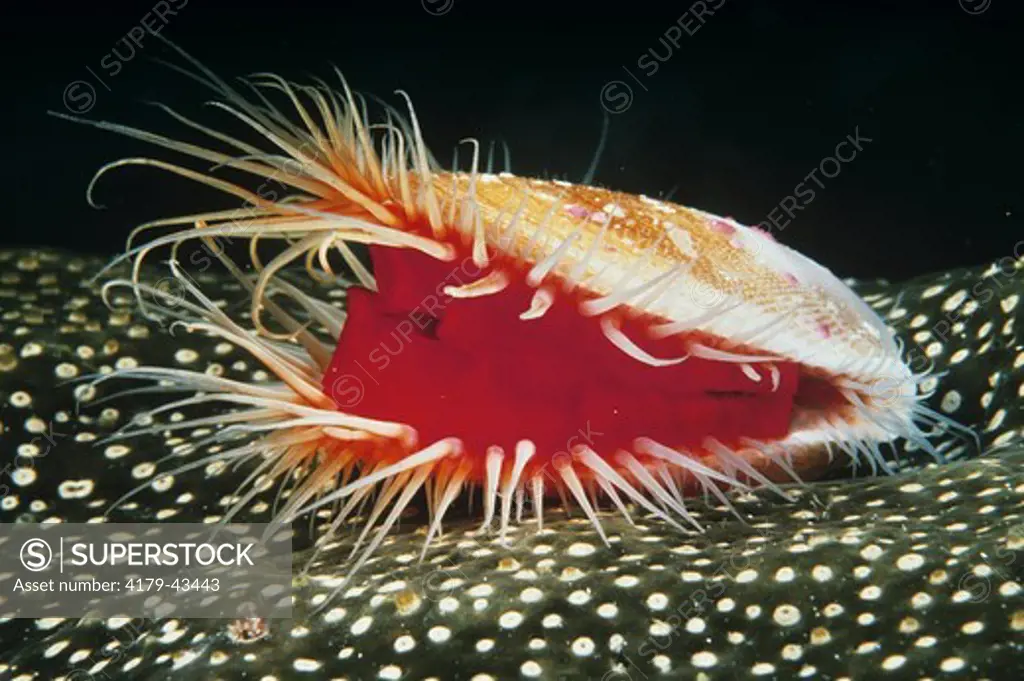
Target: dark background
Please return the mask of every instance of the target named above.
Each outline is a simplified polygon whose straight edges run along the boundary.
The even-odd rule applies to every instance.
[[[151,36],[112,76],[112,50],[132,55],[123,37],[145,21],[226,78],[269,70],[299,81],[315,74],[329,79],[336,63],[355,88],[402,104],[393,91],[403,87],[413,98],[428,144],[445,164],[459,138],[504,139],[512,149],[512,171],[581,178],[594,154],[602,124],[601,94],[611,80],[631,87],[629,107],[610,117],[610,133],[595,182],[627,191],[657,195],[674,190],[673,200],[752,223],[760,222],[854,128],[873,140],[825,186],[779,237],[842,275],[901,277],[1009,256],[1021,236],[1021,163],[1024,158],[1024,117],[1021,103],[1022,35],[1013,0],[770,2],[728,0],[700,26],[690,3],[474,2],[470,0],[398,0],[387,3],[230,2],[166,0],[178,13],[160,21],[150,0],[122,5],[21,3],[2,21],[6,108],[15,118],[4,125],[6,206],[0,245],[41,244],[102,253],[116,253],[132,225],[155,217],[233,205],[184,180],[150,169],[131,168],[107,176],[96,190],[103,212],[86,206],[84,188],[99,165],[126,155],[177,159],[168,151],[49,117],[46,109],[65,111],[64,91],[77,80],[96,93],[87,117],[115,121],[195,141],[199,138],[144,102],[159,100],[214,126],[235,130],[225,113],[201,105],[210,92],[152,60],[173,55]],[[678,21],[698,31],[678,37],[678,48],[659,41]],[[663,57],[672,52],[653,74],[636,63],[651,48]],[[624,88],[616,83],[607,103],[622,107]]]

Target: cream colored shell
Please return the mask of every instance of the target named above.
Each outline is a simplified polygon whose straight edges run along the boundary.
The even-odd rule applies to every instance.
[[[669,202],[600,188],[498,174],[437,173],[431,181],[445,220],[471,237],[478,211],[488,246],[535,264],[552,255],[573,233],[577,235],[553,273],[577,281],[581,287],[602,296],[624,288],[636,288],[678,267],[682,270],[667,289],[644,309],[653,314],[675,323],[694,320],[698,329],[717,337],[725,348],[745,347],[780,355],[836,375],[845,375],[865,383],[905,384],[911,374],[900,358],[889,330],[873,311],[828,270],[774,240],[769,234],[731,220]],[[587,252],[600,237],[599,246],[587,260]],[[585,271],[577,271],[585,260]]]

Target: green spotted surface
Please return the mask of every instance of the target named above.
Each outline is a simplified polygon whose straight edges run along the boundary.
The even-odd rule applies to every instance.
[[[962,679],[1024,678],[1024,363],[1019,298],[1024,292],[1024,262],[923,277],[900,285],[862,284],[859,290],[899,332],[913,368],[937,370],[930,406],[976,429],[983,451],[963,439],[939,439],[950,463],[935,466],[927,453],[899,450],[902,472],[894,476],[823,482],[792,490],[794,504],[765,491],[733,497],[747,524],[717,506],[693,504],[707,533],[684,534],[642,517],[635,528],[614,514],[601,517],[614,549],[604,547],[588,522],[550,511],[540,534],[530,524],[510,532],[508,546],[471,532],[472,521],[456,521],[419,564],[422,518],[411,518],[389,538],[345,593],[324,603],[348,554],[345,541],[319,555],[306,577],[296,580],[296,610],[292,621],[236,622],[213,620],[11,620],[0,623],[0,679],[584,679],[635,680],[665,678]],[[269,378],[239,349],[219,341],[162,327],[135,314],[121,291],[122,310],[111,311],[84,281],[103,261],[54,252],[0,252],[0,469],[0,522],[85,522],[91,520],[199,521],[217,518],[246,472],[211,466],[159,482],[107,517],[109,503],[134,486],[157,479],[155,462],[206,431],[99,443],[138,412],[167,398],[144,393],[103,401],[117,390],[106,384],[93,393],[74,379],[139,363],[184,367],[254,382]],[[241,291],[219,274],[203,273],[197,281],[241,315]],[[258,499],[241,520],[266,521],[271,513],[270,499]]]

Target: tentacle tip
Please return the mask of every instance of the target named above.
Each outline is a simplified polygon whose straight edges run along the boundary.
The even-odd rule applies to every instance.
[[[411,449],[416,449],[419,441],[419,433],[414,427],[402,424],[398,430],[397,439],[405,446]]]

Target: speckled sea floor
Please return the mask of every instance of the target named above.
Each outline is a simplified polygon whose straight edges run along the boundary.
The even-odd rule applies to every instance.
[[[315,615],[348,553],[345,541],[320,555],[306,578],[297,581],[295,616],[246,639],[231,622],[216,620],[12,620],[0,622],[0,679],[602,679],[1024,679],[1024,416],[1024,350],[1018,318],[1024,278],[1020,261],[1007,271],[985,267],[919,279],[899,286],[863,285],[863,295],[889,317],[910,351],[931,359],[945,375],[936,381],[931,405],[976,428],[986,453],[977,458],[971,445],[947,438],[942,447],[952,462],[928,466],[921,452],[901,451],[905,470],[896,476],[826,482],[792,490],[795,504],[764,492],[734,498],[749,523],[742,523],[720,507],[693,503],[708,533],[683,534],[642,517],[635,529],[616,515],[602,518],[615,548],[605,549],[587,521],[549,512],[543,533],[526,526],[511,533],[509,547],[470,533],[473,523],[450,523],[445,538],[417,565],[422,535],[418,518],[408,518],[347,590]],[[234,346],[179,332],[174,335],[128,310],[111,312],[82,280],[104,262],[57,252],[0,252],[0,421],[0,467],[6,466],[0,521],[81,522],[101,517],[112,500],[157,472],[152,463],[186,441],[156,437],[98,446],[97,441],[161,398],[144,395],[105,403],[69,379],[139,362],[196,368],[245,380],[266,379]],[[213,466],[153,486],[109,520],[199,521],[220,515],[244,473]],[[240,296],[221,276],[203,275],[197,280],[232,300]],[[271,505],[256,504],[243,519],[265,522]]]

